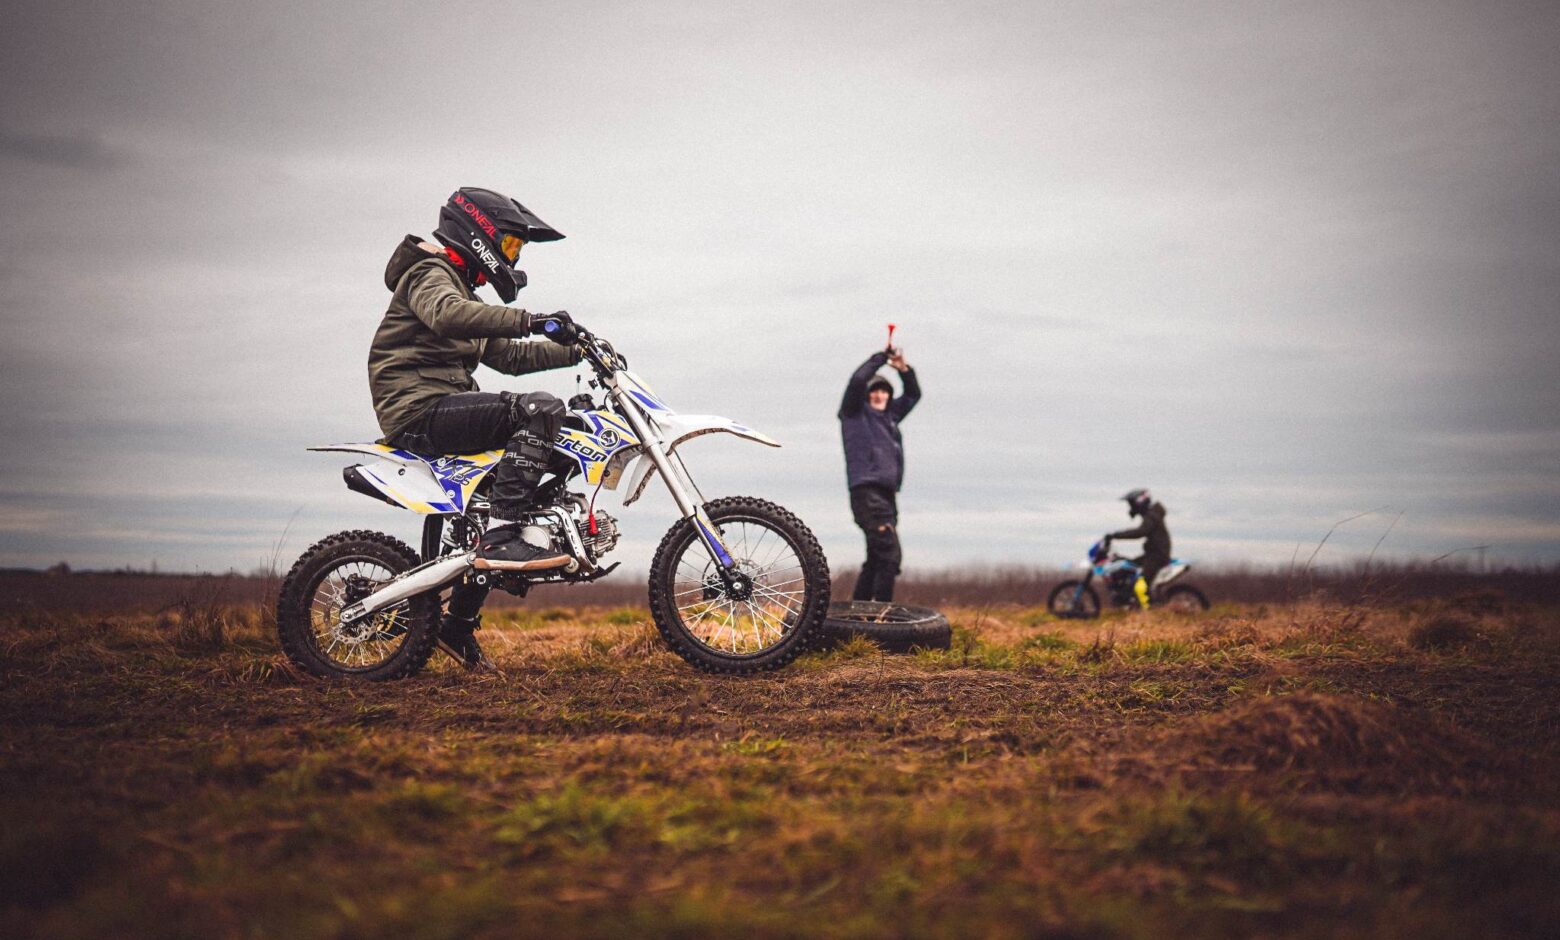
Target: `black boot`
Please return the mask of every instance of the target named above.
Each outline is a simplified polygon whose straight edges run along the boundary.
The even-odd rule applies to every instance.
[[[511,419],[514,430],[505,447],[505,451],[493,473],[490,499],[494,519],[517,520],[534,504],[537,489],[548,470],[553,454],[552,448],[565,412],[564,404],[553,396],[539,392],[525,395],[510,395]]]
[[[480,629],[480,617],[463,618],[447,613],[440,622],[438,647],[469,670],[496,672],[497,668],[486,656],[474,635],[475,630]]]
[[[507,571],[530,571],[547,570],[565,565],[570,561],[571,555],[551,549],[544,549],[526,542],[521,536],[522,525],[515,523],[496,527],[487,531],[481,536],[474,565],[476,569]]]

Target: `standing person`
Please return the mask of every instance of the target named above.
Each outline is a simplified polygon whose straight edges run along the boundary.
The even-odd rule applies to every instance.
[[[542,570],[567,564],[568,557],[524,542],[517,521],[530,509],[566,409],[560,400],[546,392],[482,393],[471,375],[480,363],[504,374],[519,375],[572,365],[579,360],[576,329],[567,312],[543,314],[481,302],[474,290],[490,283],[506,304],[526,285],[526,274],[514,267],[525,243],[555,241],[564,237],[515,200],[487,189],[461,188],[442,207],[433,243],[408,234],[391,256],[384,279],[393,296],[371,345],[368,363],[371,392],[384,443],[425,455],[468,454],[500,448],[506,451],[493,473],[491,496],[492,527],[480,536],[475,568],[514,571]],[[469,668],[493,668],[474,637],[486,591],[464,581],[455,587],[439,632],[439,646]],[[519,339],[538,333],[552,342]]]
[[[1154,499],[1147,489],[1137,488],[1121,497],[1128,503],[1130,517],[1142,519],[1136,527],[1105,535],[1106,543],[1118,539],[1144,539],[1143,554],[1132,560],[1139,568],[1139,576],[1132,587],[1142,609],[1150,607],[1150,589],[1156,576],[1171,560],[1171,537],[1165,522],[1166,508]]]
[[[867,554],[853,594],[855,600],[891,601],[901,561],[896,496],[902,485],[904,473],[903,446],[899,424],[918,403],[922,393],[915,372],[905,361],[903,350],[891,347],[870,356],[850,377],[838,414],[845,452],[852,514],[866,538]],[[895,398],[891,382],[876,371],[886,364],[899,371],[904,392]]]

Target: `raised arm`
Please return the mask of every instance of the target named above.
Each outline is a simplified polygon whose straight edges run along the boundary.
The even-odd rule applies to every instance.
[[[919,401],[921,397],[921,391],[916,374],[913,368],[906,365],[901,372],[901,380],[903,387],[902,394],[890,402],[888,410],[896,421],[903,420]]]
[[[1144,538],[1148,534],[1150,527],[1149,521],[1145,518],[1139,525],[1133,528],[1110,533],[1107,537],[1112,540],[1122,539],[1127,540]]]
[[[529,336],[531,315],[522,309],[487,304],[467,297],[456,285],[451,274],[437,264],[428,264],[408,275],[413,279],[407,293],[407,305],[429,329],[440,336],[453,339],[504,338]]]
[[[876,352],[853,372],[847,384],[839,412],[837,417],[844,418],[860,413],[866,405],[866,392],[867,386],[876,370],[886,363],[888,358],[886,352]]]

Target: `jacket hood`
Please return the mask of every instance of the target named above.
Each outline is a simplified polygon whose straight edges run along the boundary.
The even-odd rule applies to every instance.
[[[388,289],[394,292],[400,280],[413,266],[428,259],[442,257],[421,247],[422,239],[415,235],[408,234],[397,247],[388,262],[385,273],[385,282]]]

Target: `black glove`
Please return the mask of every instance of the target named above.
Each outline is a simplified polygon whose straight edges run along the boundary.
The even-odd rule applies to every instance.
[[[531,318],[531,331],[533,335],[542,335],[560,345],[571,346],[577,342],[579,335],[578,328],[566,310],[548,314],[533,314]]]

